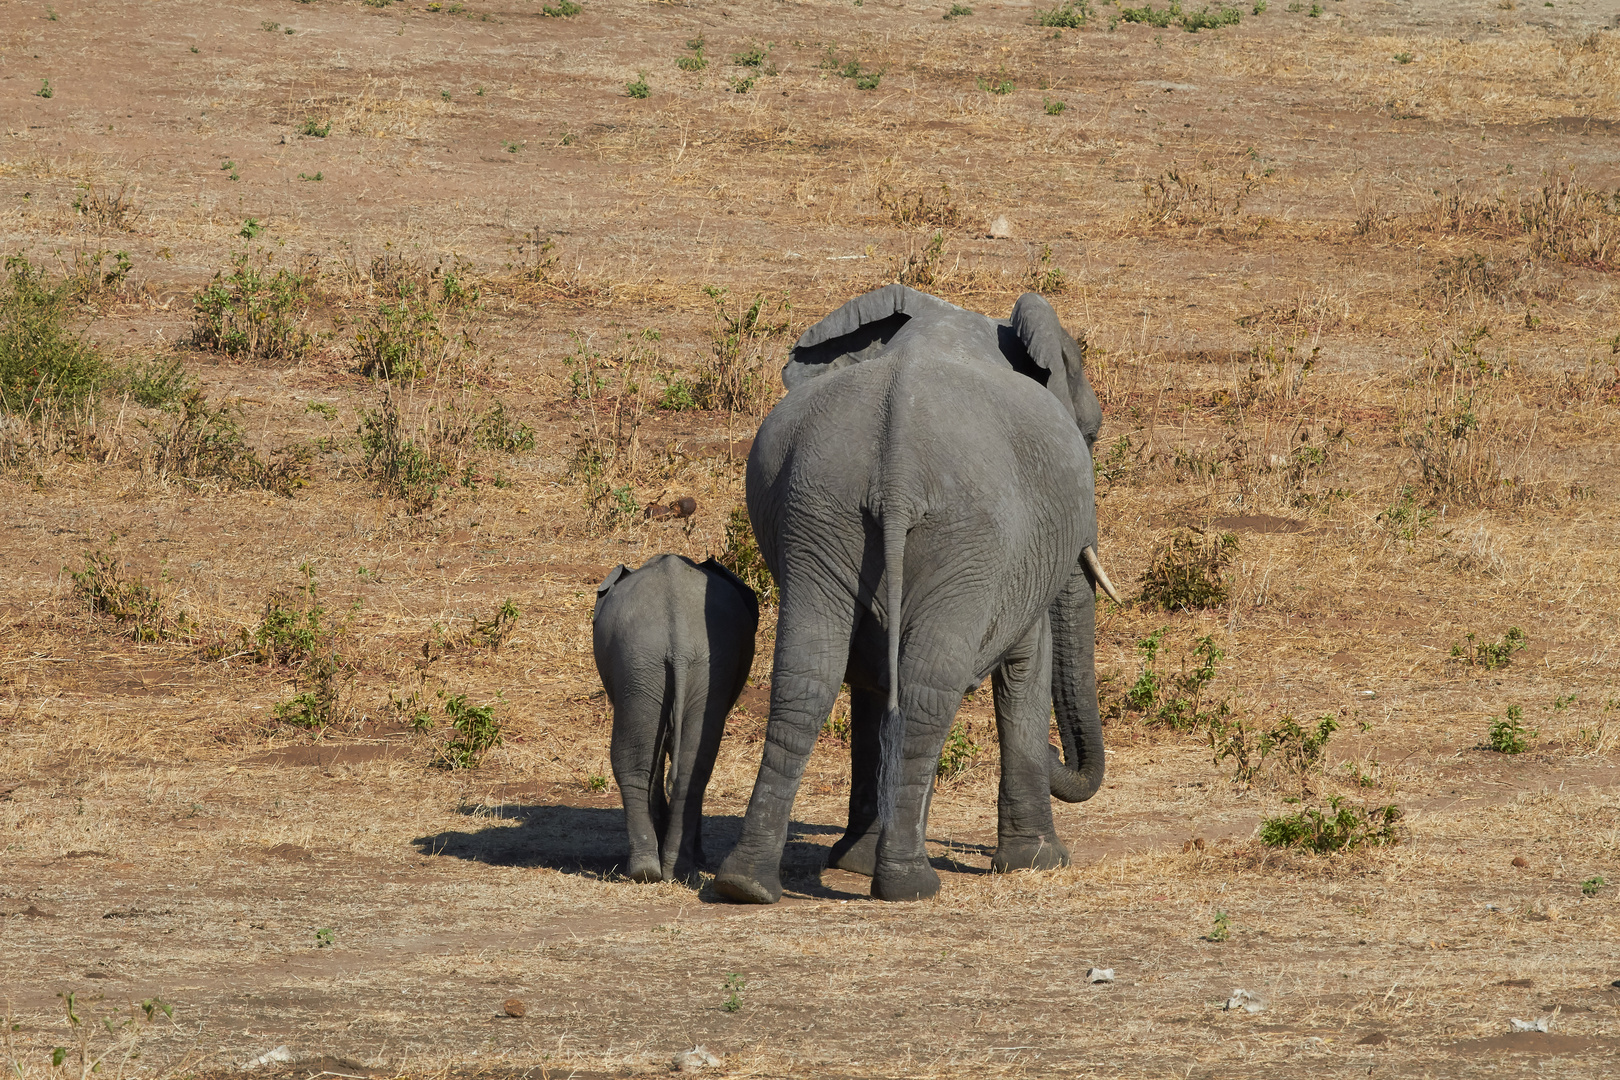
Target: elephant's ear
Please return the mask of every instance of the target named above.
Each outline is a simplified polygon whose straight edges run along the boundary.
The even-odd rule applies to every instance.
[[[612,570],[597,588],[597,600],[593,612],[593,622],[599,616],[601,608],[607,596],[616,583],[624,576],[630,572],[624,564],[619,564]]]
[[[895,282],[854,298],[806,330],[792,348],[782,374],[784,386],[790,391],[818,376],[875,357],[911,318],[928,311],[950,310],[953,305]]]
[[[756,618],[758,614],[758,597],[754,589],[745,582],[731,570],[712,556],[702,564],[700,568],[725,580],[732,584],[753,610]]]
[[[1064,405],[1090,442],[1094,442],[1101,425],[1100,405],[1084,374],[1085,346],[1066,331],[1051,304],[1038,293],[1025,293],[1016,303],[1009,320],[1010,326],[1028,356],[1022,365],[1019,358],[1008,356],[1015,369],[1025,370],[1024,364],[1033,365],[1026,373],[1042,381]]]

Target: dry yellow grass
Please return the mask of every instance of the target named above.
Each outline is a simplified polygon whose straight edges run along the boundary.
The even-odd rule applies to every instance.
[[[8,69],[0,211],[4,249],[53,268],[102,249],[130,253],[133,275],[80,313],[82,327],[119,364],[178,356],[211,402],[234,401],[248,447],[313,446],[309,485],[288,498],[153,472],[166,413],[119,395],[95,411],[0,427],[5,582],[0,602],[0,994],[12,1003],[5,1060],[26,1080],[52,1077],[51,1048],[78,1046],[58,994],[73,993],[104,1075],[222,1074],[282,1043],[299,1059],[260,1073],[583,1076],[663,1072],[674,1052],[704,1042],[733,1076],[1606,1075],[1618,1050],[1615,885],[1582,895],[1586,879],[1620,880],[1619,498],[1611,474],[1620,422],[1613,143],[1620,35],[1579,6],[1286,5],[1198,35],[1116,20],[1119,4],[1058,35],[1012,4],[945,21],[945,4],[703,8],[593,0],[573,19],[493,5],[319,3],[273,11],[88,3],[20,14],[0,34]],[[1102,605],[1098,664],[1107,703],[1139,676],[1141,639],[1164,625],[1166,673],[1206,634],[1226,653],[1210,691],[1251,725],[1338,716],[1316,795],[1403,808],[1401,845],[1327,857],[1263,847],[1255,831],[1297,788],[1275,773],[1238,786],[1201,737],[1111,721],[1108,786],[1088,805],[1056,808],[1076,865],[1059,873],[989,876],[997,761],[987,693],[962,708],[980,756],[935,795],[930,834],[947,885],[929,905],[873,905],[860,879],[819,867],[845,813],[848,754],[831,735],[817,744],[788,850],[789,900],[773,910],[716,906],[702,890],[616,881],[623,829],[607,768],[608,719],[588,647],[594,585],[613,563],[721,550],[757,412],[667,412],[654,403],[711,363],[715,306],[703,286],[791,301],[781,344],[851,294],[920,266],[938,229],[932,289],[999,316],[1037,271],[1069,326],[1085,332],[1106,422],[1098,453],[1104,557],[1127,586],[1176,528],[1233,531],[1240,541],[1223,604],[1191,613]],[[400,390],[407,429],[501,404],[537,434],[534,450],[500,450],[439,430],[459,481],[413,514],[365,478],[356,433],[382,400],[351,358],[355,329],[391,298],[373,258],[426,269],[466,264],[482,298],[441,318],[461,331],[436,376]],[[313,348],[295,362],[259,363],[188,351],[192,295],[245,246],[314,273]],[[308,564],[334,617],[360,601],[338,648],[356,663],[345,719],[318,736],[274,723],[299,674],[207,647],[251,628]],[[179,640],[138,644],[75,596],[71,575],[94,550],[112,551],[195,625]],[[756,692],[732,723],[710,791],[711,857],[736,836],[764,733]],[[475,771],[429,768],[446,730],[440,694],[494,703],[507,737]],[[135,194],[132,234],[74,208],[86,184]],[[523,615],[499,648],[446,648],[509,598]],[[1512,626],[1529,640],[1504,668],[1464,666],[1452,643],[1499,640]],[[1538,734],[1518,757],[1479,748],[1510,704]],[[626,507],[694,495],[698,515],[675,522],[612,514]],[[734,55],[769,42],[773,69],[737,94]],[[99,1020],[157,996],[176,1012],[109,1033]],[[1238,985],[1271,999],[1256,1016],[1220,1009]],[[397,701],[415,693],[437,730],[413,734]],[[755,685],[767,683],[775,613],[764,612]],[[582,449],[608,462],[595,511]],[[1551,1033],[1512,1036],[1508,1020],[1547,1017]],[[708,68],[676,69],[701,34]],[[744,978],[739,1011],[722,1009],[730,974]],[[880,80],[858,91],[848,63]],[[650,97],[623,92],[645,70]]]

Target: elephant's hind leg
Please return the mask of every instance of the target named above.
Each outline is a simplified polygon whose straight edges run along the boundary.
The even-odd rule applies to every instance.
[[[885,705],[885,694],[881,691],[860,689],[852,686],[850,728],[852,774],[848,824],[845,834],[833,845],[828,858],[828,866],[870,877],[874,872],[879,836],[877,776],[878,760],[878,729]]]
[[[1044,615],[993,673],[993,693],[1002,756],[1000,790],[998,800],[998,847],[991,861],[996,873],[1019,869],[1050,869],[1068,865],[1071,852],[1057,837],[1050,802],[1051,641]]]
[[[907,678],[902,664],[900,704],[905,726],[903,748],[892,819],[882,829],[873,876],[872,897],[888,901],[928,899],[937,893],[942,882],[928,859],[925,844],[927,818],[939,756],[962,699],[964,687],[941,689],[921,685]]]

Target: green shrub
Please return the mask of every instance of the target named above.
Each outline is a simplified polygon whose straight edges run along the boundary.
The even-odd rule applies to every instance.
[[[1167,676],[1158,671],[1156,665],[1161,644],[1169,628],[1162,627],[1136,643],[1142,658],[1142,667],[1137,680],[1126,690],[1121,703],[1121,713],[1138,713],[1146,723],[1167,726],[1180,731],[1193,731],[1224,721],[1230,711],[1229,702],[1223,701],[1206,703],[1203,696],[1215,676],[1218,664],[1224,655],[1210,635],[1196,639],[1179,673]]]
[[[1344,797],[1331,796],[1326,814],[1318,808],[1307,807],[1298,813],[1263,819],[1259,837],[1265,845],[1276,847],[1299,847],[1320,854],[1398,843],[1397,825],[1404,813],[1394,804],[1378,807],[1360,806],[1349,803]]]
[[[152,643],[188,637],[195,629],[195,623],[186,613],[175,608],[163,592],[146,584],[138,575],[130,575],[116,555],[98,550],[84,555],[84,568],[79,571],[69,571],[76,593],[88,606],[93,613],[109,617],[117,623],[122,634],[137,642]]]
[[[1230,591],[1226,571],[1238,551],[1239,541],[1233,533],[1208,534],[1200,530],[1180,530],[1170,536],[1159,549],[1142,581],[1141,601],[1172,610],[1216,607],[1227,600]]]
[[[1034,24],[1038,26],[1058,28],[1080,28],[1086,25],[1094,13],[1089,0],[1066,0],[1051,9],[1042,9],[1037,6],[1034,10]]]
[[[155,359],[141,365],[133,365],[122,372],[119,377],[122,388],[138,404],[151,408],[160,408],[176,402],[191,390],[191,382],[180,358],[172,357],[167,360]]]
[[[946,21],[950,21],[970,16],[974,13],[972,8],[960,3],[953,3],[951,7],[942,18]]]
[[[717,555],[718,560],[754,590],[762,604],[775,604],[779,597],[778,589],[759,549],[746,508],[739,507],[732,510],[726,525],[722,551]]]
[[[1505,754],[1520,754],[1528,748],[1528,740],[1539,736],[1539,731],[1526,729],[1522,723],[1523,715],[1521,706],[1513,705],[1507,708],[1505,717],[1494,718],[1488,733],[1488,745],[1494,751]]]
[[[449,340],[440,322],[437,306],[427,300],[406,299],[396,304],[384,304],[366,318],[355,334],[353,348],[359,372],[369,377],[392,380],[418,378],[427,374],[446,356]]]
[[[572,0],[560,0],[555,6],[542,5],[541,13],[543,17],[563,18],[572,17],[584,11],[582,6]]]
[[[1519,627],[1510,627],[1497,642],[1476,641],[1476,635],[1471,632],[1466,634],[1464,642],[1454,643],[1451,649],[1451,657],[1467,665],[1484,667],[1487,671],[1510,665],[1513,654],[1527,647],[1527,637]]]
[[[1195,33],[1202,29],[1211,29],[1240,24],[1242,19],[1242,12],[1235,8],[1216,8],[1212,10],[1206,7],[1198,11],[1184,14],[1181,18],[1181,26],[1185,31]]]
[[[332,123],[329,118],[324,124],[313,117],[307,117],[299,129],[299,134],[324,139],[329,135],[332,128]]]
[[[700,34],[699,36],[686,42],[686,46],[692,55],[678,57],[675,64],[680,70],[688,72],[695,72],[703,70],[707,67],[707,61],[703,54],[705,43],[704,37]]]
[[[442,455],[434,453],[424,431],[419,439],[406,434],[392,394],[386,394],[377,410],[361,410],[359,432],[364,474],[374,483],[381,494],[398,499],[414,514],[430,509],[453,471]]]
[[[0,409],[9,414],[31,417],[54,405],[82,406],[92,398],[106,375],[105,365],[96,347],[68,328],[68,300],[64,286],[49,286],[43,275],[22,255],[8,256],[5,265],[9,277],[0,296]]]
[[[276,362],[293,362],[303,355],[311,340],[303,330],[311,300],[312,282],[308,274],[283,268],[270,273],[271,252],[256,258],[246,250],[232,256],[232,269],[218,272],[210,284],[194,295],[192,342],[196,347],[248,358]]]
[[[635,99],[647,99],[650,94],[650,87],[646,80],[646,72],[640,72],[635,80],[626,83],[625,89],[628,96]]]
[[[957,717],[949,732],[936,767],[936,776],[945,780],[955,779],[967,771],[978,758],[982,748],[970,736],[964,721]]]
[[[444,700],[444,712],[455,734],[446,743],[435,762],[438,767],[450,769],[477,769],[486,751],[502,743],[501,727],[495,717],[493,704],[468,705],[466,695],[457,695]]]
[[[255,487],[285,496],[307,483],[310,452],[307,447],[288,447],[272,454],[268,463],[247,445],[245,434],[231,414],[232,406],[228,403],[210,407],[200,389],[191,387],[163,406],[165,417],[156,421],[138,421],[154,434],[150,458],[152,470],[160,479],[176,475],[192,480],[215,479],[235,487]]]
[[[1182,10],[1179,2],[1173,0],[1165,11],[1157,11],[1149,4],[1137,9],[1122,8],[1119,18],[1122,22],[1140,23],[1162,29],[1167,28],[1182,16]]]

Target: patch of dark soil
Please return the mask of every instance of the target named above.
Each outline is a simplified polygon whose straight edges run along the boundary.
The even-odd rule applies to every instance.
[[[1444,1048],[1453,1053],[1463,1055],[1490,1054],[1506,1052],[1517,1053],[1529,1053],[1544,1056],[1571,1054],[1587,1054],[1595,1051],[1612,1053],[1620,1049],[1620,1039],[1569,1035],[1539,1032],[1519,1032],[1454,1043]]]
[[[757,718],[767,718],[769,714],[770,692],[770,687],[767,683],[764,687],[746,686],[740,695],[735,708]]]
[[[306,849],[290,843],[281,843],[267,849],[264,853],[267,856],[291,862],[307,862],[314,861],[314,855]]]
[[[1303,522],[1267,514],[1249,514],[1219,518],[1211,522],[1211,528],[1229,531],[1265,534],[1304,532],[1307,527]]]
[[[60,918],[58,914],[45,911],[32,904],[24,910],[0,912],[0,918],[18,917],[45,918],[51,919]]]

